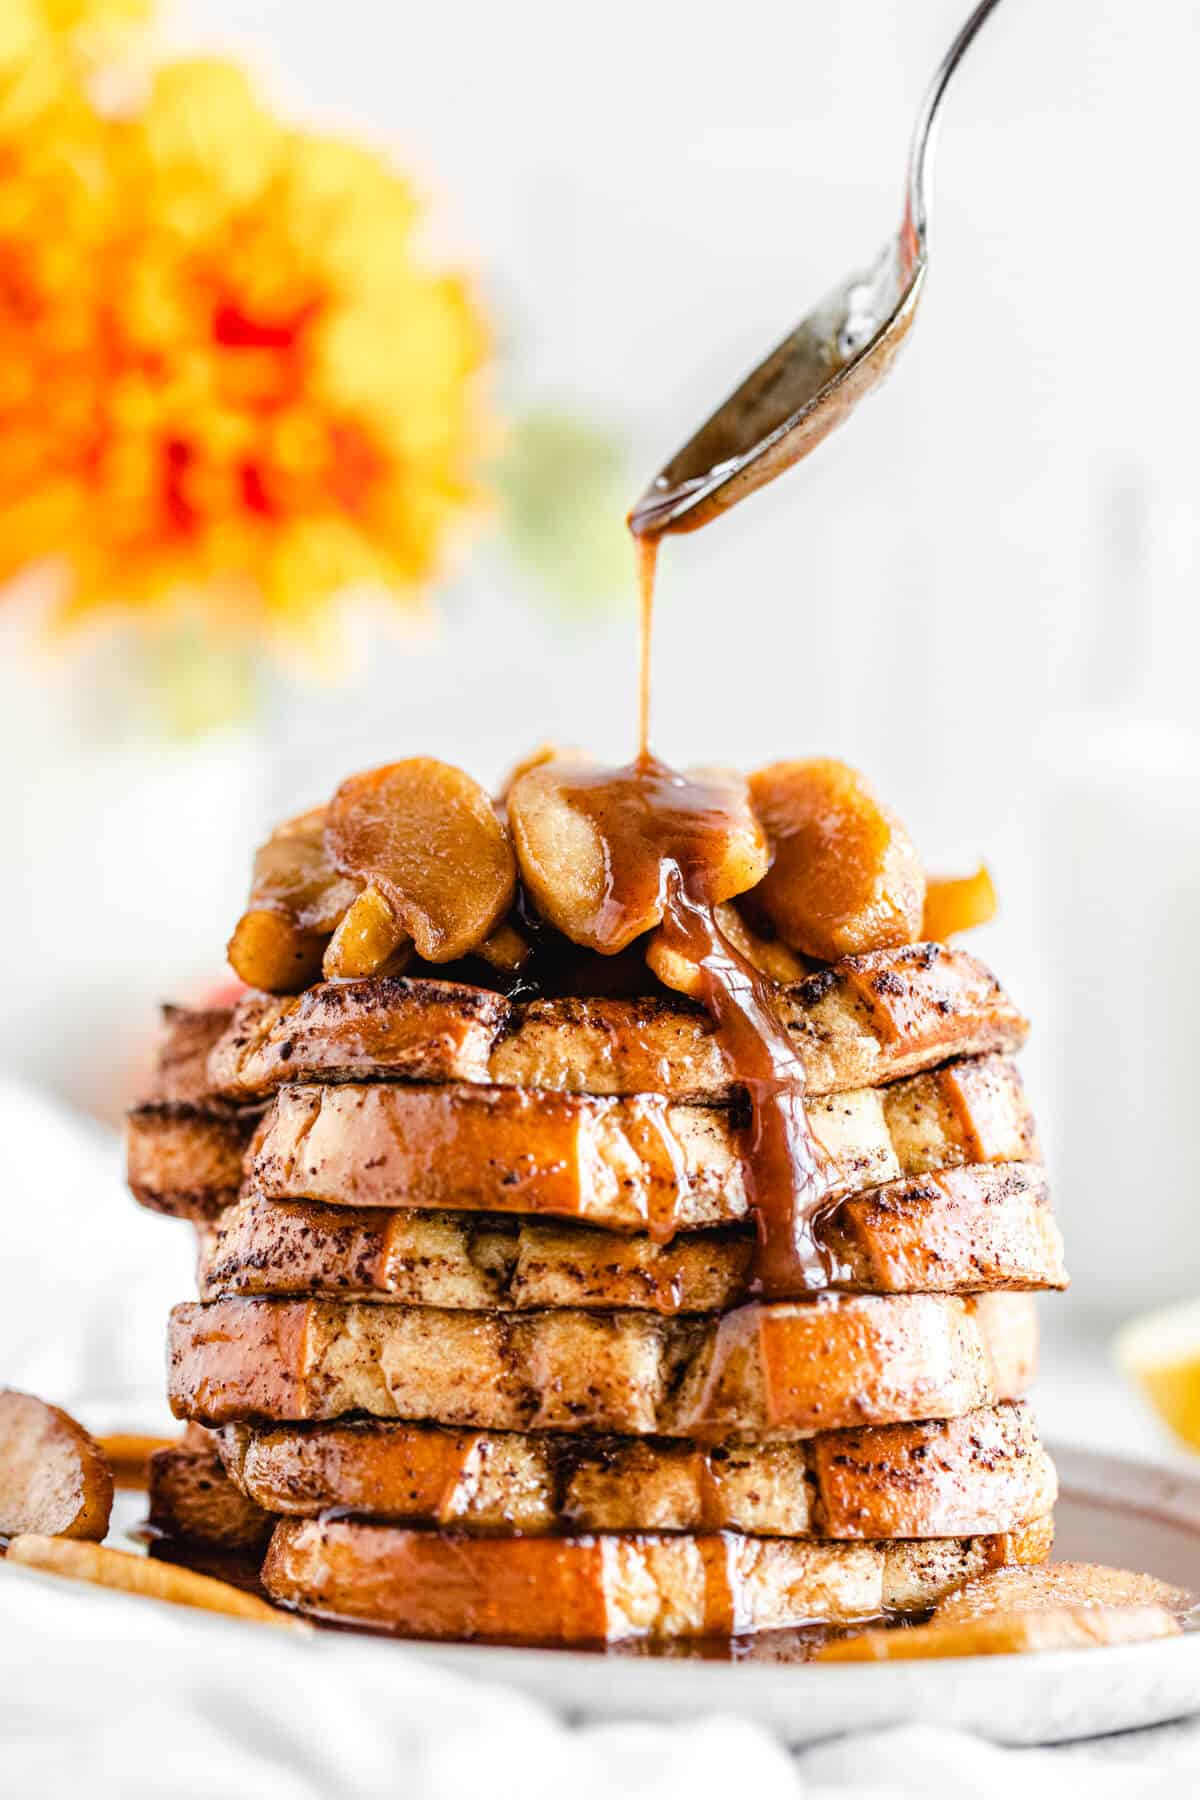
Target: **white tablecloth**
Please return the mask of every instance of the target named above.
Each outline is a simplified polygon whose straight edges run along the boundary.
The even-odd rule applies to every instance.
[[[1006,1750],[926,1725],[837,1740],[792,1757],[760,1727],[728,1716],[669,1727],[636,1724],[578,1727],[519,1694],[420,1664],[402,1650],[339,1637],[300,1638],[90,1590],[21,1570],[0,1571],[0,1793],[27,1800],[85,1791],[99,1800],[308,1800],[359,1797],[583,1800],[731,1796],[959,1797],[1059,1795],[1066,1783],[1095,1800],[1200,1792],[1200,1725],[1185,1725],[1049,1751]],[[91,1426],[106,1430],[118,1420],[94,1414],[139,1392],[150,1409],[160,1388],[166,1308],[192,1288],[189,1233],[138,1212],[122,1189],[119,1146],[109,1135],[63,1113],[39,1095],[0,1079],[0,1139],[6,1154],[3,1299],[0,1303],[0,1381],[69,1404],[91,1395]]]

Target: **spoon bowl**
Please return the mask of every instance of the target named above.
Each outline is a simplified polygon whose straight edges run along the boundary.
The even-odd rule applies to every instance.
[[[759,364],[655,477],[628,515],[631,530],[642,537],[692,530],[710,521],[805,457],[885,378],[912,325],[927,271],[928,184],[936,124],[945,90],[966,49],[1000,0],[979,0],[944,57],[924,97],[911,142],[903,217],[899,229],[869,267],[846,278]]]

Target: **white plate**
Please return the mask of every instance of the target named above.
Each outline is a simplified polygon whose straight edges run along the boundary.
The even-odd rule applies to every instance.
[[[1094,1650],[889,1664],[804,1665],[732,1664],[484,1646],[380,1643],[378,1654],[416,1657],[480,1679],[512,1685],[579,1720],[635,1719],[676,1720],[689,1715],[738,1714],[765,1724],[794,1746],[847,1731],[918,1721],[961,1727],[1009,1744],[1052,1743],[1163,1723],[1200,1711],[1200,1630],[1177,1639]],[[1063,1493],[1056,1511],[1055,1559],[1095,1561],[1144,1570],[1200,1593],[1200,1477],[1126,1459],[1054,1448]]]
[[[1174,1639],[1094,1650],[876,1664],[815,1665],[704,1661],[481,1645],[446,1645],[333,1633],[323,1641],[349,1664],[362,1655],[419,1659],[469,1677],[522,1690],[575,1720],[678,1720],[687,1716],[738,1715],[761,1722],[794,1746],[843,1733],[909,1721],[952,1725],[1007,1744],[1053,1743],[1159,1724],[1200,1712],[1200,1633],[1199,1629]],[[1128,1459],[1051,1446],[1062,1486],[1056,1513],[1055,1560],[1091,1561],[1147,1571],[1187,1590],[1200,1594],[1200,1474]],[[109,1541],[129,1545],[126,1535],[144,1516],[144,1495],[120,1495]]]

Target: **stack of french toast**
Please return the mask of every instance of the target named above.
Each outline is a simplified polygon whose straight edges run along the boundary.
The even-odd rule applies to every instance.
[[[824,1273],[783,1296],[761,1277],[763,1111],[785,1083],[748,1080],[710,996],[712,956],[684,969],[664,884],[613,926],[614,816],[560,757],[537,756],[494,802],[463,773],[422,757],[343,782],[330,805],[286,824],[263,847],[229,957],[247,988],[228,1010],[168,1010],[156,1088],[129,1116],[129,1179],[139,1202],[196,1224],[199,1299],[176,1307],[170,1323],[170,1404],[188,1432],[154,1461],[151,1518],[166,1542],[249,1556],[269,1597],[309,1615],[420,1636],[570,1644],[698,1639],[914,1618],[989,1569],[1046,1560],[1056,1479],[1025,1398],[1037,1362],[1033,1293],[1066,1285],[1034,1127],[1015,1061],[1027,1024],[985,966],[944,939],[979,916],[979,883],[927,884],[898,822],[842,764],[790,763],[728,785],[720,880],[704,887],[704,914],[737,982],[754,984],[799,1075],[820,1195],[796,1227],[816,1244]]]

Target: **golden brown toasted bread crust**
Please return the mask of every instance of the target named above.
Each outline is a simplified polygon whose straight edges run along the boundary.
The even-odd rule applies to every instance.
[[[149,1521],[153,1530],[173,1539],[230,1550],[245,1551],[264,1550],[274,1522],[271,1516],[228,1477],[214,1438],[189,1425],[189,1440],[154,1452],[149,1460]]]
[[[671,1103],[655,1095],[614,1098],[464,1084],[416,1085],[346,1083],[287,1087],[275,1098],[248,1161],[248,1184],[272,1199],[310,1199],[328,1205],[403,1207],[552,1215],[619,1230],[645,1229],[660,1242],[682,1229],[742,1221],[750,1215],[742,1148],[746,1121],[739,1109]],[[810,1099],[807,1118],[823,1154],[828,1197],[852,1193],[911,1174],[972,1162],[1028,1159],[1037,1149],[1032,1120],[1015,1066],[1006,1058],[988,1056],[883,1087]]]
[[[761,1535],[857,1540],[954,1536],[1005,1531],[1051,1512],[1056,1496],[1055,1474],[1026,1405],[1009,1403],[951,1420],[819,1434],[808,1442],[735,1442],[707,1447],[660,1439],[592,1438],[575,1434],[456,1431],[434,1426],[363,1421],[266,1429],[228,1427],[220,1436],[221,1454],[233,1481],[266,1512],[309,1517],[331,1508],[400,1521],[486,1532],[608,1531],[737,1529]]]
[[[972,1575],[1001,1563],[1044,1560],[1053,1535],[1048,1521],[1039,1521],[1019,1533],[908,1544],[835,1544],[819,1540],[753,1537],[729,1532],[693,1536],[644,1534],[493,1539],[336,1519],[286,1519],[274,1531],[263,1569],[263,1586],[276,1601],[322,1616],[390,1627],[411,1636],[586,1643],[641,1637],[660,1639],[756,1632],[818,1621],[837,1623],[926,1608]]]
[[[644,1233],[626,1235],[575,1224],[538,1223],[496,1216],[324,1206],[318,1203],[270,1201],[251,1192],[204,1234],[199,1265],[199,1296],[308,1296],[480,1310],[567,1307],[644,1309],[667,1314],[724,1311],[748,1299],[754,1238],[750,1225],[681,1233],[664,1245]],[[1065,1286],[1060,1234],[1052,1216],[1044,1173],[1036,1164],[1003,1163],[962,1167],[903,1179],[849,1198],[819,1224],[819,1237],[829,1248],[845,1285],[872,1292],[974,1292],[996,1287],[1041,1288]]]
[[[295,1081],[359,1079],[379,1074],[426,1082],[450,1080],[616,1095],[658,1092],[678,1100],[727,1100],[734,1089],[712,1025],[700,1009],[671,997],[634,1000],[572,999],[513,1002],[487,990],[436,980],[382,977],[317,986],[293,999],[249,995],[208,1058],[212,1088],[234,1100],[257,1099]],[[778,992],[778,1008],[798,1047],[813,1095],[879,1084],[952,1057],[1020,1047],[1028,1026],[986,967],[966,952],[937,944],[920,944],[853,957]]]
[[[169,1005],[162,1007],[162,1028],[154,1073],[143,1099],[127,1113],[125,1128],[127,1179],[136,1200],[150,1210],[198,1221],[211,1220],[235,1198],[243,1175],[243,1163],[262,1109],[239,1106],[216,1093],[206,1071],[209,1054],[229,1026],[229,1010],[195,1010]]]
[[[196,1107],[215,1114],[238,1114],[242,1105],[240,1096],[222,1096],[212,1082],[208,1068],[210,1055],[224,1037],[234,1016],[230,1009],[194,1009],[166,1003],[160,1008],[160,1030],[153,1072],[143,1099],[146,1103]]]
[[[171,1318],[169,1393],[175,1414],[213,1425],[243,1421],[331,1419],[354,1412],[499,1430],[543,1429],[700,1437],[713,1441],[737,1435],[805,1436],[823,1430],[955,1416],[1023,1393],[1036,1361],[1036,1321],[1029,1295],[999,1294],[978,1297],[829,1295],[813,1301],[747,1305],[717,1321],[574,1310],[496,1314],[313,1301],[226,1300],[175,1307]]]
[[[212,1115],[184,1103],[147,1103],[133,1108],[125,1119],[126,1180],[137,1202],[149,1210],[198,1222],[211,1221],[235,1202],[243,1176],[243,1163],[251,1143],[256,1120]]]

